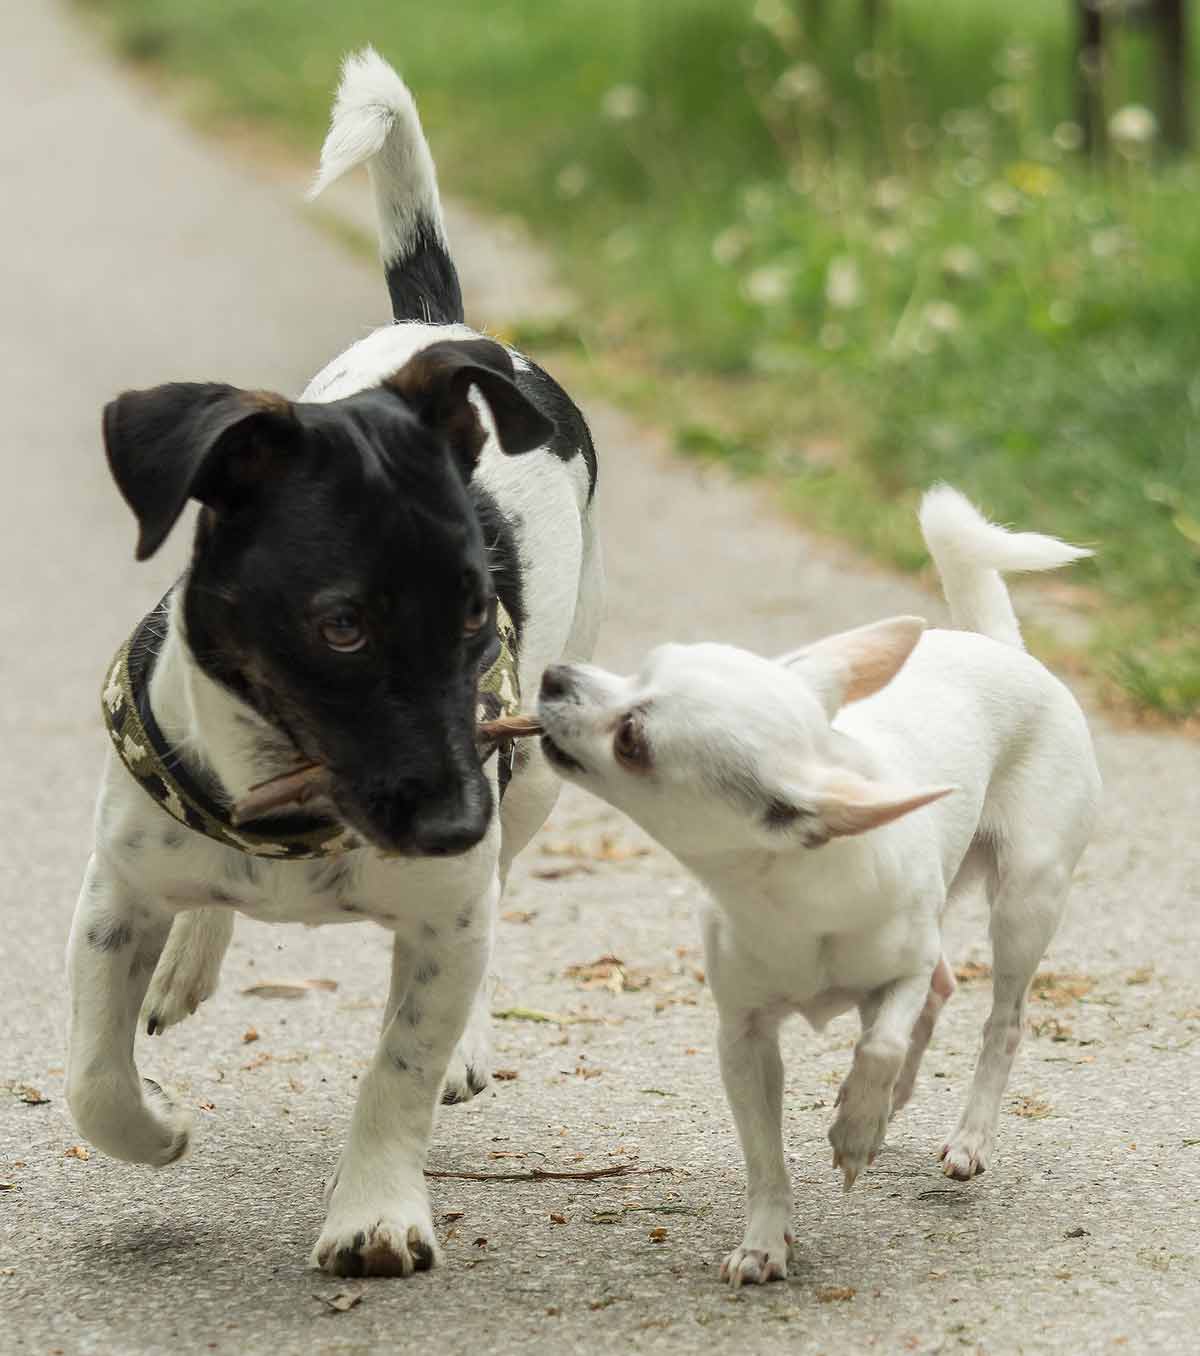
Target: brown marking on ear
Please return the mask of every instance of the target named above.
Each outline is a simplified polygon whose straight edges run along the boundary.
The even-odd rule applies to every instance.
[[[292,404],[287,398],[280,394],[269,390],[248,390],[241,392],[244,403],[253,409],[272,414],[278,417],[291,417],[293,413]]]
[[[486,435],[473,405],[466,397],[456,402],[448,401],[443,393],[447,383],[445,358],[434,349],[416,353],[401,369],[381,383],[419,411],[430,413],[444,433],[451,448],[464,465],[471,466],[476,463],[486,441]]]

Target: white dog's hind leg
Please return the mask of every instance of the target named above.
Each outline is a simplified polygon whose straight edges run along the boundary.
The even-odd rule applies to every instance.
[[[231,909],[205,908],[188,911],[175,917],[141,1009],[140,1022],[150,1035],[159,1034],[195,1012],[196,1008],[216,991],[222,962],[233,935],[234,915]]]
[[[993,946],[993,1004],[984,1028],[982,1046],[966,1106],[958,1125],[940,1152],[946,1176],[966,1181],[989,1167],[1002,1099],[1023,1032],[1027,989],[1061,918],[1070,881],[1070,871],[1059,862],[1036,869],[1003,869],[992,909],[990,928]]]
[[[922,1059],[942,1009],[956,990],[956,982],[944,955],[935,967],[923,1008],[913,1029],[906,1058],[892,1094],[891,1114],[895,1115],[906,1105],[911,1096]]]
[[[66,1098],[79,1133],[104,1152],[122,1160],[163,1166],[180,1158],[189,1143],[189,1118],[157,1084],[139,1078],[133,1056],[135,1031],[140,1003],[168,931],[169,917],[135,898],[94,857],[89,861],[68,944],[70,1003]]]
[[[833,1165],[843,1171],[845,1190],[849,1191],[862,1170],[873,1160],[883,1143],[893,1103],[893,1093],[910,1048],[910,1040],[930,989],[929,973],[900,979],[873,993],[861,1006],[864,1029],[855,1049],[852,1067],[838,1094],[838,1114],[827,1136],[834,1150]]]

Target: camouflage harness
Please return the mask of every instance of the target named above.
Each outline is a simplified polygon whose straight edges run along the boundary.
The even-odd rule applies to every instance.
[[[334,856],[366,845],[354,831],[334,820],[305,815],[272,818],[262,830],[246,825],[235,828],[230,821],[228,802],[209,781],[190,771],[162,734],[149,704],[150,677],[167,629],[166,598],[139,625],[117,653],[109,669],[102,693],[102,714],[115,751],[132,776],[160,808],[183,825],[226,846],[251,855],[287,860]],[[519,703],[515,627],[505,607],[497,601],[497,632],[500,654],[479,680],[476,716],[480,722],[515,712]],[[513,744],[510,740],[480,748],[483,761],[497,751],[499,791],[502,796],[512,774]]]

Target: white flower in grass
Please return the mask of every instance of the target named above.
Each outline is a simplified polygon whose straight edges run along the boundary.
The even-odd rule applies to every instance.
[[[632,121],[644,112],[646,105],[646,98],[642,90],[630,84],[619,84],[606,91],[601,100],[601,108],[604,116],[614,122]]]
[[[572,199],[581,195],[586,189],[590,182],[590,175],[585,167],[577,163],[565,165],[558,173],[556,180],[556,187],[560,196],[567,199]]]
[[[733,264],[745,253],[751,242],[751,234],[744,226],[731,226],[720,233],[712,240],[711,253],[716,263],[726,266]]]
[[[745,277],[742,284],[742,291],[746,299],[757,305],[764,306],[776,305],[787,298],[790,292],[792,283],[792,273],[790,269],[780,266],[765,266],[754,270]]]
[[[908,233],[900,227],[889,226],[878,231],[874,237],[874,244],[878,251],[888,258],[896,258],[908,252],[911,245],[911,240]]]
[[[1123,107],[1113,114],[1109,121],[1108,129],[1110,138],[1120,151],[1126,154],[1139,154],[1156,140],[1158,129],[1157,119],[1151,110],[1141,105],[1131,104]]]
[[[860,271],[857,263],[851,256],[840,256],[830,262],[826,275],[825,294],[827,303],[833,308],[839,310],[852,309],[861,303],[863,291]]]
[[[949,279],[956,282],[968,282],[977,279],[982,271],[982,261],[977,251],[968,245],[960,244],[948,247],[941,257],[941,268],[944,275]]]
[[[1078,123],[1071,121],[1063,121],[1056,126],[1053,133],[1053,142],[1061,151],[1072,152],[1081,149],[1084,140],[1083,129]]]
[[[950,336],[957,333],[961,328],[961,315],[957,307],[948,301],[939,300],[929,302],[923,309],[922,316],[925,326],[933,333],[940,336]]]
[[[908,188],[905,182],[897,176],[888,176],[876,182],[871,189],[870,199],[873,207],[882,213],[891,214],[901,210],[908,198]]]
[[[995,182],[986,189],[983,196],[984,203],[996,216],[1008,218],[1016,216],[1021,212],[1022,202],[1020,195],[1008,185],[1001,182]]]
[[[774,84],[774,95],[781,100],[814,104],[819,101],[824,91],[824,82],[820,71],[815,66],[801,61],[784,70]]]

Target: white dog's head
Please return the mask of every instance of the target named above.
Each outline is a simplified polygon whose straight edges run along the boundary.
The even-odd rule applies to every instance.
[[[748,849],[817,847],[838,836],[861,833],[891,821],[947,793],[952,788],[907,788],[882,785],[863,775],[863,754],[830,724],[840,705],[870,696],[894,677],[919,641],[925,622],[904,616],[836,635],[772,661],[724,644],[664,645],[652,651],[636,675],[624,678],[586,665],[555,665],[544,674],[537,712],[544,726],[543,749],[556,772],[620,809],[677,855],[691,857]]]

